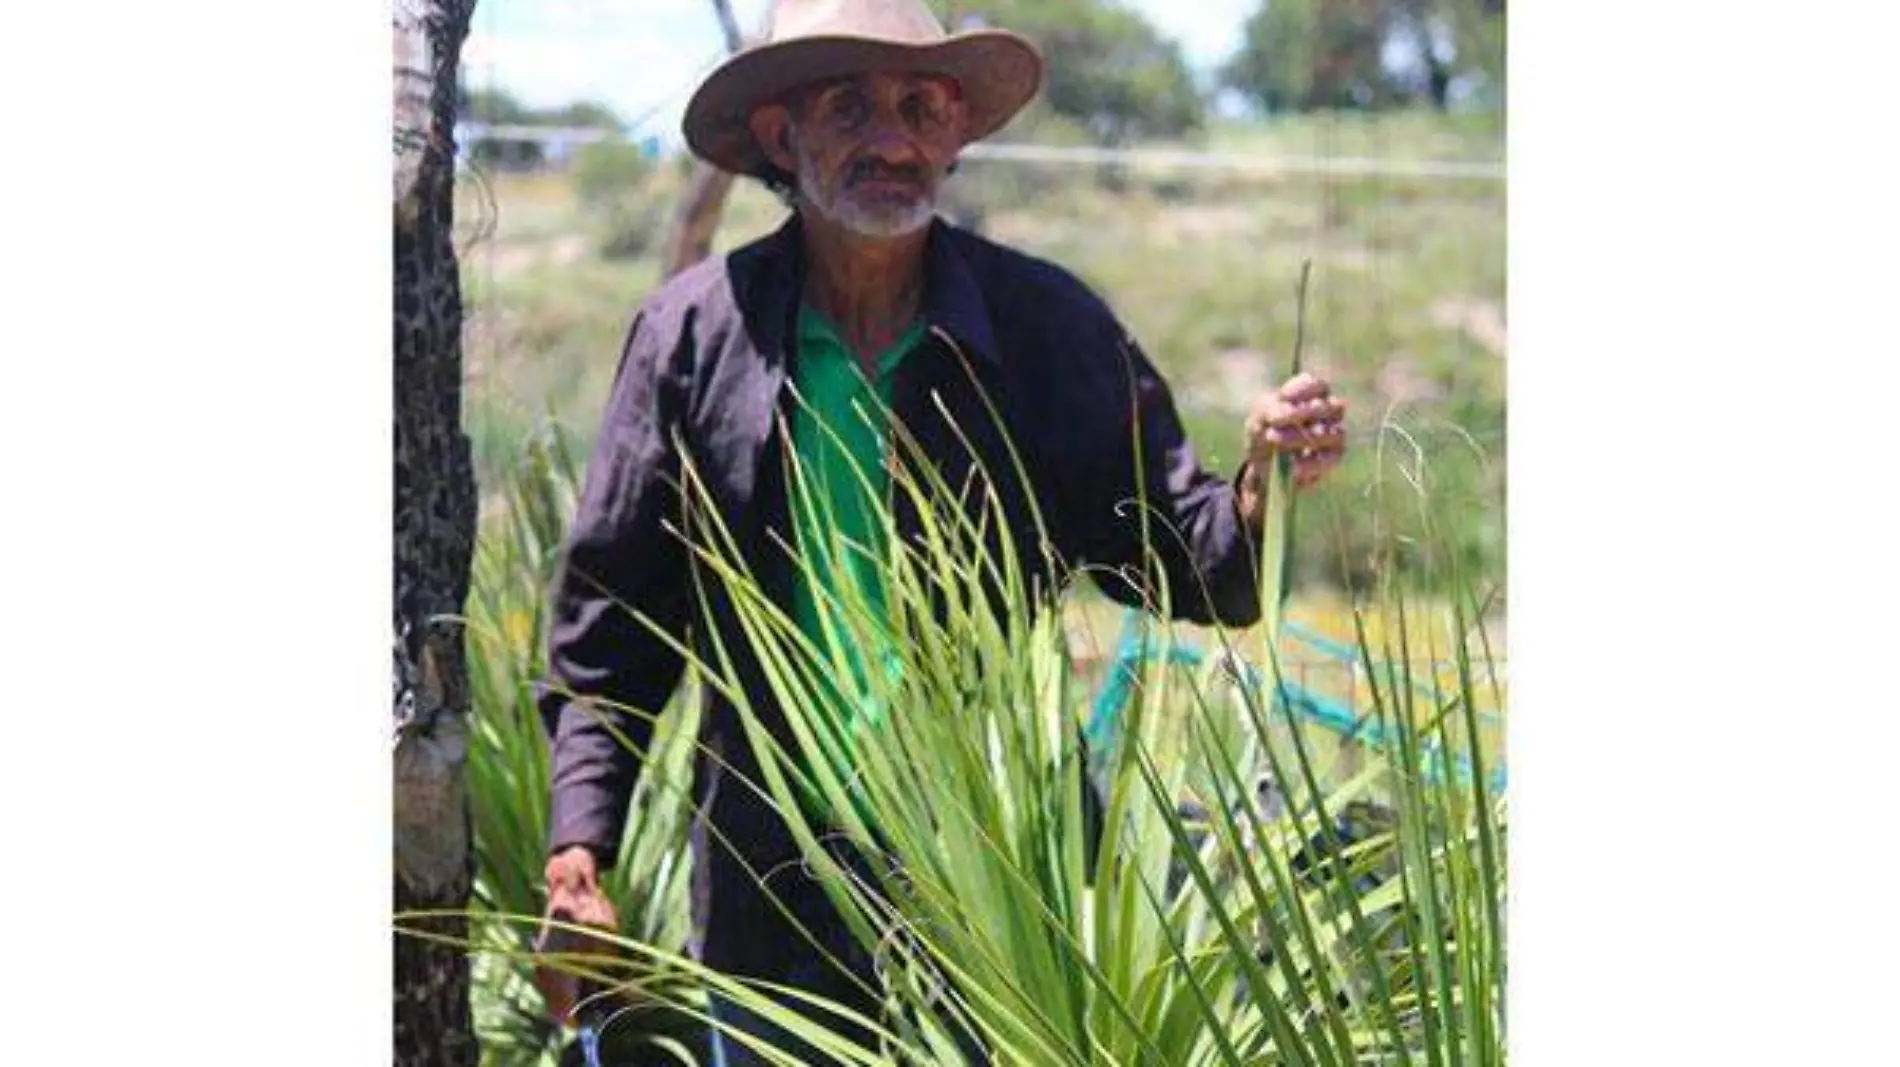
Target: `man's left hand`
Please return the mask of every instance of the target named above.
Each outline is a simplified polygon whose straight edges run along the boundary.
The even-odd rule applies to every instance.
[[[1334,395],[1327,380],[1304,371],[1259,399],[1244,423],[1249,469],[1241,487],[1242,511],[1257,519],[1265,482],[1261,476],[1281,453],[1292,456],[1291,478],[1295,489],[1306,489],[1318,483],[1340,464],[1346,446],[1345,401]]]

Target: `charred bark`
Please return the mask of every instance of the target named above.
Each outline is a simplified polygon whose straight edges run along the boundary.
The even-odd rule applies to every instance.
[[[394,492],[393,539],[394,619],[394,913],[467,909],[472,871],[465,779],[468,687],[461,616],[468,591],[476,514],[470,447],[461,427],[461,298],[453,228],[455,157],[453,138],[459,52],[468,31],[475,0],[424,0],[398,4],[395,20],[396,159],[394,201]],[[470,1067],[478,1061],[469,1002],[469,964],[465,951],[408,933],[418,930],[457,941],[468,937],[465,919],[433,918],[400,920],[394,942],[394,1063],[419,1067]]]

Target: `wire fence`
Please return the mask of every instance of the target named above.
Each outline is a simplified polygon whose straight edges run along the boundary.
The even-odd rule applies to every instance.
[[[1100,168],[1106,166],[1145,170],[1187,170],[1223,172],[1260,177],[1315,176],[1349,178],[1402,178],[1441,181],[1504,182],[1506,167],[1500,160],[1453,160],[1350,156],[1296,155],[987,141],[968,145],[961,158]],[[619,141],[633,142],[657,157],[668,151],[663,140],[654,132],[593,126],[557,126],[490,123],[472,119],[458,123],[456,139],[465,159],[475,155],[533,159],[532,169],[559,170],[571,164],[574,151],[582,146]]]

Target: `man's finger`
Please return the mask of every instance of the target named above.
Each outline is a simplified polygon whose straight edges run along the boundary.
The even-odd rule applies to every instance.
[[[1344,447],[1346,432],[1344,425],[1338,422],[1323,422],[1317,423],[1270,427],[1260,438],[1271,451],[1289,451],[1297,449],[1312,449],[1326,451],[1335,451]]]
[[[1297,487],[1304,488],[1317,482],[1339,465],[1343,454],[1340,450],[1325,450],[1295,459],[1293,467],[1293,477]]]
[[[1265,411],[1263,420],[1267,426],[1294,426],[1312,422],[1338,422],[1344,419],[1347,405],[1341,400],[1331,395],[1294,403],[1281,403],[1272,406]]]
[[[1296,404],[1325,396],[1330,392],[1330,385],[1324,380],[1304,371],[1288,379],[1277,391],[1279,396],[1288,403]]]

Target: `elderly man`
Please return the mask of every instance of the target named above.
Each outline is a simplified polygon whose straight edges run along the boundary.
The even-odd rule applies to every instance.
[[[730,603],[679,542],[682,462],[690,460],[764,585],[809,629],[823,621],[784,545],[797,545],[811,518],[789,505],[784,460],[883,479],[888,428],[852,417],[880,399],[953,486],[973,471],[1015,472],[1003,440],[1021,453],[1029,479],[997,486],[1018,538],[1045,531],[1020,557],[1055,561],[1050,583],[1086,564],[1109,595],[1127,604],[1148,604],[1140,520],[1124,505],[1142,495],[1181,536],[1154,538],[1178,617],[1243,626],[1258,614],[1254,551],[1264,503],[1261,469],[1279,451],[1292,453],[1295,486],[1318,482],[1342,456],[1344,405],[1321,379],[1302,375],[1259,398],[1243,428],[1248,459],[1233,483],[1203,469],[1179,425],[1167,386],[1103,301],[1064,269],[949,226],[932,209],[960,150],[1002,127],[1039,89],[1043,61],[1024,38],[990,29],[947,35],[920,0],[780,0],[767,41],[733,58],[706,79],[686,110],[684,135],[699,157],[777,188],[794,210],[778,232],[675,277],[649,296],[634,315],[555,593],[548,690],[542,704],[553,755],[549,914],[607,926],[614,922],[598,873],[614,862],[639,759],[612,736],[618,730],[644,749],[651,721],[604,705],[658,711],[682,678],[681,656],[632,617],[631,606],[698,647],[744,648]],[[852,970],[870,966],[802,868],[785,827],[750,790],[720,781],[719,761],[701,759],[697,773],[702,812],[729,845],[701,849],[695,900],[696,949],[710,966],[853,1000],[850,983],[789,927],[756,880],[777,868],[771,891]],[[736,710],[714,695],[704,709],[702,742],[737,773],[758,774]],[[856,544],[877,543],[857,478],[831,478],[830,516]],[[837,581],[870,581],[860,560],[838,562]],[[547,981],[555,1012],[567,1014],[573,990]],[[746,665],[752,693],[767,692],[754,663]]]

